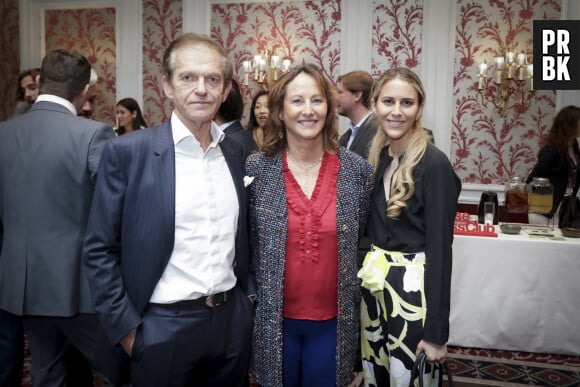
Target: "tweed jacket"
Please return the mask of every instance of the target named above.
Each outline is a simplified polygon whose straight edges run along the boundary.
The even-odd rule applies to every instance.
[[[251,255],[256,268],[257,290],[257,303],[252,344],[252,367],[259,386],[283,386],[282,371],[283,280],[288,220],[288,215],[281,153],[269,158],[261,152],[249,156],[246,162],[247,175],[255,178],[250,187],[250,223]],[[338,245],[338,285],[337,386],[348,386],[359,347],[360,313],[360,282],[358,278],[357,244],[366,223],[373,183],[372,167],[358,155],[341,147],[339,153],[340,165],[337,184],[336,225]]]

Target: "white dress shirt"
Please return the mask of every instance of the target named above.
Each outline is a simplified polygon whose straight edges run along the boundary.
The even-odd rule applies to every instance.
[[[235,241],[239,211],[239,205],[233,179],[219,144],[225,135],[212,121],[211,130],[212,142],[205,152],[192,134],[174,113],[171,122],[175,151],[175,237],[174,248],[168,264],[153,293],[150,302],[155,303],[171,303],[200,297],[230,290],[235,286],[237,280],[234,273]]]
[[[61,97],[55,95],[49,94],[40,94],[35,101],[35,103],[37,102],[46,101],[56,103],[61,105],[65,107],[75,115],[77,115],[77,113],[76,109],[73,104],[69,101]]]

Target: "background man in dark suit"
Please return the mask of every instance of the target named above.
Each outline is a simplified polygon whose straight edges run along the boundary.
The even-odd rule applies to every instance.
[[[172,42],[166,50],[163,59],[164,74],[162,79],[164,91],[175,107],[169,121],[159,126],[135,132],[108,143],[103,154],[85,242],[84,258],[97,312],[112,343],[119,344],[130,357],[133,386],[240,386],[247,383],[253,306],[249,296],[256,294],[254,280],[250,272],[247,227],[247,194],[244,181],[246,153],[240,145],[222,132],[212,120],[229,92],[233,73],[232,66],[222,48],[206,36],[186,33]]]
[[[214,120],[220,127],[222,131],[233,139],[240,143],[249,155],[251,153],[258,148],[256,143],[250,134],[242,125],[240,121],[242,117],[244,105],[243,104],[243,100],[238,83],[232,78],[232,87],[226,99],[221,105]]]
[[[47,54],[42,63],[40,77],[40,95],[27,113],[0,125],[0,220],[4,227],[0,263],[0,309],[22,317],[32,356],[31,372],[33,383],[40,386],[64,386],[67,382],[67,350],[73,346],[80,351],[99,375],[106,375],[104,383],[108,385],[112,370],[111,359],[97,348],[99,327],[91,301],[88,284],[81,267],[81,249],[101,152],[105,142],[114,137],[112,128],[104,124],[78,118],[75,113],[84,100],[88,87],[91,65],[83,55],[67,50],[56,50]]]
[[[368,155],[369,145],[377,129],[376,115],[370,110],[371,105],[370,96],[371,88],[373,84],[373,80],[370,74],[364,71],[354,71],[349,73],[339,76],[337,80],[337,113],[342,116],[349,118],[351,122],[348,130],[339,139],[339,144],[356,153],[366,159]]]

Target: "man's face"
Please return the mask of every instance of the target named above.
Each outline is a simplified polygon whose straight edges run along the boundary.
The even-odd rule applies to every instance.
[[[229,92],[231,85],[224,86],[224,64],[223,59],[219,53],[213,49],[199,44],[182,46],[174,53],[173,72],[170,80],[163,76],[163,86],[165,94],[174,104],[176,113],[183,123],[190,129],[209,128],[209,124],[215,116],[220,106]]]
[[[78,115],[89,119],[92,119],[96,102],[97,96],[97,92],[94,85],[90,85],[87,93],[86,98],[83,104],[80,109],[77,113]]]
[[[21,87],[24,93],[24,100],[30,104],[33,104],[38,96],[39,92],[39,87],[35,80],[30,75],[24,77],[21,81]]]
[[[343,86],[341,82],[337,82],[337,97],[336,102],[337,102],[336,106],[337,113],[341,116],[349,117],[351,110],[355,103],[355,94],[350,91]]]

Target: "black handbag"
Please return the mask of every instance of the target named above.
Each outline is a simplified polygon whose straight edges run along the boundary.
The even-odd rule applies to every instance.
[[[569,228],[580,229],[580,200],[578,197],[571,195],[567,195],[563,197],[561,202],[559,212],[558,227],[561,229]]]
[[[418,376],[419,380],[419,386],[424,387],[423,377],[422,376],[425,372],[425,367],[427,363],[425,352],[421,352],[417,357],[415,361],[411,370],[411,378],[409,383],[409,387],[414,387],[414,381]],[[439,366],[439,381],[438,385],[441,386],[443,385],[443,373],[447,374],[448,384],[451,387],[455,386],[454,385],[449,367],[447,360],[446,360],[441,364]]]

